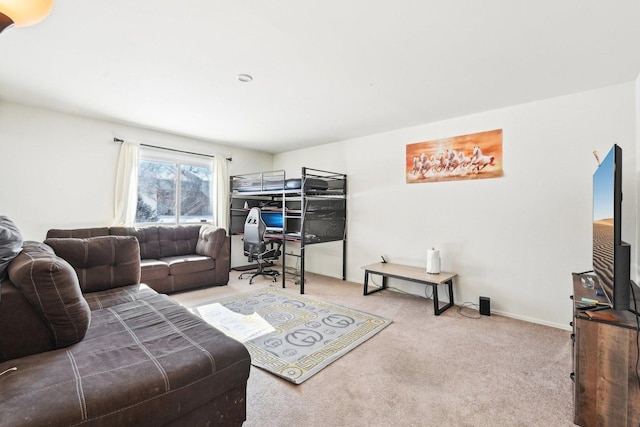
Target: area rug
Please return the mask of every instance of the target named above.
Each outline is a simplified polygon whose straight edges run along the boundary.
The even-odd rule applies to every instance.
[[[389,325],[393,321],[379,316],[276,288],[264,288],[216,300],[215,303],[192,308],[193,312],[225,332],[230,331],[229,335],[237,338],[243,335],[249,337],[243,342],[251,354],[252,364],[296,384],[300,384],[320,371],[327,366],[376,334]],[[234,315],[225,316],[216,303],[235,313],[247,316],[246,321]],[[259,325],[255,313],[265,320],[275,329],[271,332]],[[254,326],[258,329],[246,330]]]

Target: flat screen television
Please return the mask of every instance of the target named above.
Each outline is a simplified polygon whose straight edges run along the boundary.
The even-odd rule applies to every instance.
[[[593,176],[593,254],[592,259],[594,272],[598,277],[601,285],[613,308],[617,310],[630,310],[630,291],[631,287],[630,274],[630,246],[622,240],[621,220],[622,212],[622,150],[618,145],[614,145],[602,161]]]

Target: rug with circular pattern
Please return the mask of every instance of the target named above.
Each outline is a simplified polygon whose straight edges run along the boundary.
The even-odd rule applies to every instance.
[[[376,334],[392,323],[391,320],[369,313],[276,288],[265,288],[215,300],[232,313],[247,316],[247,324],[254,324],[256,313],[276,330],[265,333],[246,334],[248,338],[244,343],[251,354],[252,364],[296,384],[300,384],[327,366]],[[237,322],[237,316],[226,316],[208,315],[212,306],[208,304],[190,309],[195,313],[219,329],[226,331],[225,322]]]

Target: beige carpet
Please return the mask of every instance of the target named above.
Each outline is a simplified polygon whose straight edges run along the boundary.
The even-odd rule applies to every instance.
[[[306,295],[302,295],[277,287],[259,287],[251,291],[221,298],[214,303],[189,308],[216,328],[244,343],[251,355],[252,365],[259,367],[295,384],[300,384],[317,374],[324,368],[380,332],[392,322],[374,314],[336,304]],[[258,316],[253,318],[247,316]]]
[[[440,316],[434,316],[432,301],[387,290],[367,296],[362,296],[362,284],[307,274],[306,294],[389,318],[394,321],[385,331],[362,344],[301,385],[295,385],[252,366],[248,386],[246,427],[293,426],[572,426],[571,346],[570,332],[495,315],[473,319],[460,315],[454,306]],[[232,272],[230,285],[173,295],[181,304],[192,305],[210,301],[216,298],[267,286],[281,287],[281,283],[259,278],[250,286],[247,280],[237,280],[237,272]],[[286,288],[297,293],[298,286],[289,281]],[[466,314],[474,315],[478,313],[465,309]]]

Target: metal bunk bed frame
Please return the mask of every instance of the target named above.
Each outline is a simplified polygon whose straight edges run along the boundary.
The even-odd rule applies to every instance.
[[[231,176],[230,181],[229,206],[230,216],[228,235],[240,235],[246,215],[248,204],[255,205],[260,203],[273,209],[281,211],[283,216],[283,228],[280,236],[271,235],[275,238],[281,238],[283,242],[282,251],[282,288],[286,287],[287,264],[286,260],[287,256],[299,257],[299,275],[300,293],[304,295],[305,281],[305,262],[307,246],[327,242],[342,241],[342,280],[346,280],[347,206],[347,175],[310,168],[302,167],[300,180],[287,180],[285,171],[281,170]],[[335,235],[315,235],[309,232],[324,222],[328,222],[326,229],[332,231]],[[300,247],[299,254],[286,251],[287,242],[298,243]],[[299,237],[294,233],[288,232],[287,225],[299,223]],[[289,209],[288,204],[299,205],[299,209]],[[288,187],[290,182],[299,185],[299,188]],[[313,211],[318,207],[318,212]]]

